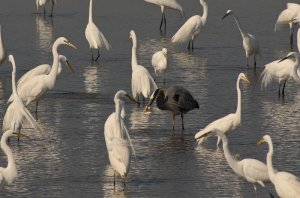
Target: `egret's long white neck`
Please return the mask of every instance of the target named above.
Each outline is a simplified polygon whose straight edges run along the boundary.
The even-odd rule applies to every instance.
[[[48,74],[51,84],[50,86],[54,86],[56,79],[58,71],[59,61],[59,55],[57,49],[58,51],[58,46],[61,44],[56,41],[53,45],[52,50],[53,58],[53,62],[50,73],[49,72],[49,76]]]
[[[232,13],[232,15],[235,21],[240,32],[242,37],[244,38],[246,33],[244,31],[240,24],[240,23],[237,17]]]
[[[201,18],[202,18],[202,22],[203,26],[206,24],[208,13],[208,8],[207,3],[202,0],[200,0],[200,3],[203,7],[203,14]]]
[[[135,34],[134,34],[131,36],[132,40],[132,64],[131,62],[132,66],[132,70],[134,70],[138,64],[137,63],[137,57],[136,52],[137,54],[136,50],[137,52],[136,48],[137,50],[137,39]]]
[[[269,177],[273,184],[274,182],[275,174],[272,162],[273,148],[272,140],[267,140],[267,142],[269,146],[269,150],[267,156],[267,166]]]
[[[220,137],[222,139],[223,143],[223,149],[225,157],[229,165],[234,171],[235,172],[240,175],[241,175],[241,170],[240,170],[238,165],[238,161],[233,158],[229,150],[228,145],[228,141],[227,137],[223,134],[221,136],[217,136]]]
[[[11,61],[10,59],[12,66],[12,87],[13,95],[15,99],[18,98],[19,98],[19,97],[16,86],[16,79],[15,81],[16,75],[16,67],[14,59],[12,59]]]
[[[6,155],[7,157],[8,162],[7,169],[15,169],[16,171],[16,166],[14,161],[12,152],[10,148],[8,147],[7,143],[7,139],[9,136],[9,134],[7,133],[11,133],[13,132],[5,132],[2,137],[1,140],[1,148]]]
[[[115,105],[115,119],[117,126],[116,125],[115,137],[123,138],[123,136],[121,128],[121,116],[122,108],[122,104],[121,104],[122,102],[119,97],[119,95],[116,95],[114,99]]]
[[[90,0],[89,11],[89,23],[92,23],[93,22],[92,15],[92,4],[93,0]]]
[[[236,113],[235,113],[239,120],[241,120],[241,91],[239,86],[240,82],[241,76],[239,76],[236,83],[237,95],[237,104]]]

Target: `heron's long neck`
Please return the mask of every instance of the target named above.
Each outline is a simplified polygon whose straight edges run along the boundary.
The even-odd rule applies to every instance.
[[[201,18],[202,18],[202,24],[205,25],[207,20],[208,12],[208,7],[206,3],[207,2],[201,3],[201,0],[200,3],[203,7],[203,14]]]
[[[137,62],[137,57],[136,53],[137,45],[137,40],[135,36],[133,37],[132,38],[132,43],[133,41],[132,50],[132,64],[131,62],[132,66],[132,70],[134,70],[137,66],[138,65]]]
[[[53,58],[53,62],[50,73],[49,72],[49,76],[48,74],[50,80],[53,84],[54,87],[54,85],[56,80],[57,72],[58,74],[59,59],[59,55],[57,50],[59,45],[56,43],[54,43],[52,49]]]
[[[241,26],[239,21],[237,17],[233,14],[232,15],[237,25],[242,37],[244,38],[245,37],[245,33]]]
[[[12,62],[12,69],[13,67],[12,74],[12,89],[14,98],[19,98],[19,97],[16,86],[16,79],[15,81],[16,75],[16,66],[14,60]]]
[[[92,15],[92,4],[93,0],[90,0],[89,11],[89,23],[92,23],[93,22]]]
[[[10,169],[16,169],[15,163],[14,161],[12,152],[10,148],[8,147],[6,141],[7,143],[7,138],[8,138],[7,134],[4,133],[1,139],[1,148],[6,155],[7,157],[8,163],[7,168]]]
[[[239,85],[240,81],[240,76],[237,80],[236,84],[237,94],[237,102],[236,115],[240,121],[241,119],[241,93]]]
[[[267,166],[269,177],[272,182],[273,183],[274,183],[274,179],[275,175],[273,166],[272,161],[273,149],[273,145],[271,140],[267,141],[267,142],[269,146],[269,150],[267,156]]]
[[[122,107],[120,103],[121,103],[120,99],[115,99],[115,119],[117,126],[116,125],[116,130],[115,137],[119,137],[122,138],[123,136],[121,128],[121,115]]]
[[[158,108],[162,110],[167,110],[165,105],[166,101],[165,95],[163,91],[161,90],[160,90],[157,97],[156,102]]]
[[[240,170],[238,165],[238,161],[233,158],[229,150],[228,145],[228,141],[226,137],[225,136],[221,136],[221,138],[223,142],[223,148],[225,157],[229,165],[234,171],[235,172],[240,175],[241,175],[241,170]]]

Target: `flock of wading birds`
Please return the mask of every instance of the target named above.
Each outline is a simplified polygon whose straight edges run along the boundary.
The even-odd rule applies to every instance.
[[[116,93],[114,98],[115,110],[106,120],[104,128],[105,139],[110,163],[112,167],[124,180],[124,188],[132,153],[135,157],[135,152],[124,120],[125,110],[123,98],[127,98],[139,104],[141,95],[143,99],[151,97],[149,103],[144,110],[146,114],[151,113],[151,106],[155,100],[159,109],[172,111],[173,129],[176,115],[181,115],[182,125],[184,131],[183,114],[195,108],[199,108],[198,102],[192,96],[188,90],[179,86],[171,86],[167,88],[158,88],[153,78],[145,67],[138,65],[136,56],[137,40],[134,30],[129,33],[132,40],[132,96],[121,90]],[[54,88],[56,78],[62,70],[61,62],[65,62],[72,71],[72,67],[65,56],[59,55],[58,48],[61,44],[76,48],[73,44],[63,37],[58,38],[52,46],[53,60],[52,66],[46,64],[40,65],[27,72],[16,82],[16,66],[13,55],[6,55],[0,33],[0,64],[8,60],[12,66],[12,93],[8,101],[9,104],[3,120],[3,134],[1,140],[1,148],[7,156],[8,164],[6,168],[0,167],[0,184],[10,184],[17,178],[17,172],[11,149],[7,145],[8,138],[13,135],[20,137],[29,137],[19,132],[21,128],[28,124],[36,130],[41,130],[35,119],[26,107],[32,102],[36,102],[36,117],[37,113],[38,101],[45,92]],[[238,162],[230,153],[225,133],[235,129],[241,122],[241,93],[239,85],[240,80],[250,83],[245,73],[240,73],[236,81],[237,97],[237,107],[236,112],[216,120],[209,124],[203,129],[196,133],[195,138],[200,144],[208,137],[214,135],[218,137],[217,146],[222,139],[225,157],[230,167],[238,174],[253,184],[256,193],[256,182],[264,187],[264,182],[273,182],[277,193],[281,197],[300,197],[300,183],[299,178],[287,172],[281,172],[274,169],[272,163],[273,147],[271,137],[266,134],[257,144],[267,142],[269,146],[266,164],[255,159],[244,159]],[[283,98],[286,81],[291,78],[300,83],[300,78],[298,74],[299,52],[290,52],[283,58],[265,65],[262,75],[262,84],[265,88],[273,79],[279,82],[278,96]],[[199,0],[203,8],[203,16],[196,15],[189,18],[171,39],[173,43],[188,43],[188,50],[194,50],[194,40],[205,25],[208,14],[208,4],[203,0]],[[110,50],[111,46],[108,41],[93,22],[92,13],[92,0],[90,0],[89,11],[89,18],[85,33],[86,38],[90,46],[93,61],[97,61],[100,56],[100,49]],[[256,56],[260,54],[259,44],[254,35],[245,32],[233,11],[228,10],[222,19],[230,15],[234,18],[241,34],[248,65],[248,56],[254,56],[254,68],[256,65]],[[290,46],[293,46],[293,33],[294,27],[300,19],[300,5],[293,3],[288,3],[287,8],[279,14],[275,27],[288,24],[290,28]],[[164,12],[166,8],[177,10],[183,15],[183,7],[174,0],[144,0],[160,6],[162,15],[159,30],[166,32],[166,18]],[[167,67],[167,49],[164,48],[152,55],[152,63],[156,76],[161,73],[165,74]],[[36,0],[37,13],[40,7],[52,2],[51,17],[53,13],[54,0]],[[298,30],[298,47],[300,50],[300,30]],[[98,53],[95,59],[92,50],[96,49]],[[44,15],[47,13],[44,7]],[[274,196],[268,191],[271,197]],[[131,155],[130,146],[132,151]]]

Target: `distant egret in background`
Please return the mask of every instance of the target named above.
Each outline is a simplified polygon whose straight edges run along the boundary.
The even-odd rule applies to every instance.
[[[27,72],[18,80],[17,85],[18,86],[22,86],[21,84],[25,83],[26,81],[30,81],[34,76],[43,75],[47,75],[50,73],[51,69],[51,65],[47,64],[42,64],[32,69]],[[66,65],[69,70],[73,72],[74,71],[71,64],[69,62],[67,58],[63,55],[59,55],[59,63],[57,75],[58,76],[60,75],[62,68],[61,62],[65,62]]]
[[[115,185],[115,171],[120,174],[120,175],[124,180],[124,184],[125,186],[125,181],[129,170],[130,159],[129,144],[131,145],[134,156],[135,156],[135,152],[124,120],[125,118],[125,108],[124,101],[121,99],[126,97],[130,100],[135,102],[135,100],[131,97],[123,90],[119,90],[115,95],[114,99],[115,105],[115,111],[107,119],[104,126],[104,134],[110,162],[111,165],[114,170],[114,187]],[[126,133],[127,139],[124,138]]]
[[[12,130],[8,130],[4,132],[1,138],[1,148],[7,157],[7,159],[8,163],[6,168],[0,167],[0,184],[1,186],[5,184],[10,185],[12,184],[17,177],[17,171],[15,161],[13,155],[13,154],[10,148],[7,144],[7,141],[10,136],[15,135],[19,137],[29,137],[25,135],[20,133],[17,133]]]
[[[183,9],[181,5],[175,0],[144,0],[147,2],[155,4],[161,7],[162,19],[161,17],[160,27],[160,31],[162,31],[162,26],[164,23],[164,28],[166,32],[166,19],[165,14],[164,12],[165,8],[173,9],[179,11],[183,17]]]
[[[300,178],[297,177],[287,172],[278,172],[274,170],[272,162],[273,150],[273,146],[271,138],[269,135],[264,135],[262,139],[257,143],[258,145],[264,143],[262,142],[267,142],[269,147],[269,149],[266,160],[267,160],[267,165],[269,177],[271,181],[274,185],[277,193],[279,197],[286,198],[299,198],[300,196]]]
[[[53,60],[53,64],[51,70],[49,74],[45,74],[34,76],[29,80],[27,80],[18,86],[17,89],[19,95],[21,99],[25,102],[26,106],[32,102],[32,101],[36,101],[36,117],[37,115],[38,101],[43,94],[47,91],[52,89],[55,85],[56,79],[58,73],[59,61],[58,47],[61,45],[68,45],[68,46],[76,49],[76,47],[72,44],[65,38],[63,37],[59,37],[54,43],[52,47]],[[11,96],[8,101],[9,102],[13,101],[15,96]]]
[[[149,104],[145,109],[146,114],[150,109],[151,106],[155,99],[156,99],[156,103],[158,108],[161,110],[168,110],[172,112],[173,131],[174,129],[175,131],[174,123],[175,125],[175,116],[180,114],[181,115],[182,125],[182,130],[184,130],[183,114],[185,114],[190,111],[196,108],[199,108],[199,105],[197,101],[196,101],[188,90],[180,86],[170,86],[172,87],[165,88],[161,88],[157,89],[152,93]]]
[[[39,7],[45,6],[44,7],[44,16],[46,13],[45,5],[49,2],[51,1],[52,3],[50,17],[54,16],[53,15],[53,9],[54,5],[56,2],[56,0],[36,0],[36,2],[37,14],[39,11]]]
[[[137,38],[135,33],[132,29],[130,32],[130,37],[132,40],[132,59],[131,63],[132,67],[132,78],[131,82],[132,90],[132,94],[135,100],[139,103],[139,96],[142,94],[144,97],[144,99],[150,97],[151,91],[157,89],[157,86],[152,77],[148,71],[144,66],[138,65],[137,61],[137,57],[136,53],[137,49]]]
[[[299,68],[299,54],[295,52],[290,52],[287,56],[280,60],[276,60],[270,63],[266,64],[264,69],[261,74],[262,80],[262,87],[266,88],[271,82],[273,79],[278,80],[279,84],[279,87],[278,94],[280,97],[281,93],[283,98],[284,96],[284,91],[286,83],[288,79],[293,78],[296,82],[300,82],[300,79],[297,73],[297,69]],[[280,90],[281,84],[283,84],[282,92]]]
[[[228,115],[216,120],[209,124],[203,129],[198,132],[195,136],[195,140],[196,138],[199,144],[201,144],[205,139],[204,135],[211,132],[214,130],[218,130],[224,133],[226,133],[233,130],[238,126],[240,125],[241,121],[241,93],[239,85],[241,80],[245,81],[246,83],[250,84],[250,82],[247,77],[244,73],[240,73],[237,79],[236,85],[237,95],[237,105],[236,112],[234,113],[228,114]],[[219,143],[221,139],[218,135],[217,147]]]
[[[256,68],[256,57],[257,55],[260,56],[260,49],[259,44],[255,37],[251,34],[250,33],[246,33],[241,26],[239,21],[237,17],[231,10],[227,10],[226,14],[224,15],[222,19],[230,15],[232,15],[237,25],[242,37],[243,41],[243,47],[245,51],[246,55],[247,63],[247,67],[249,66],[248,63],[248,57],[252,55],[253,55],[254,59],[254,68]]]
[[[2,29],[0,24],[0,66],[6,59],[6,52],[3,44],[2,37]]]
[[[275,26],[275,31],[277,31],[278,27],[282,25],[289,25],[290,31],[290,49],[292,52],[293,46],[293,33],[295,24],[300,20],[298,17],[300,17],[300,5],[295,3],[287,3],[287,8],[280,13],[277,19]]]
[[[111,50],[111,46],[103,34],[98,28],[93,21],[92,14],[93,4],[93,0],[90,0],[89,11],[89,20],[87,26],[86,25],[85,35],[90,47],[92,55],[92,61],[97,61],[100,56],[100,49],[104,48],[107,50]],[[93,54],[93,50],[91,49],[97,49],[98,53],[97,57],[94,60]]]
[[[200,31],[202,30],[206,23],[207,19],[208,12],[208,8],[207,4],[204,0],[200,0],[200,3],[203,7],[203,14],[202,16],[198,15],[195,15],[189,18],[183,25],[176,33],[171,39],[172,43],[182,43],[189,42],[188,46],[188,50],[192,49],[193,51],[194,47],[194,40],[197,36]]]
[[[19,96],[17,91],[15,79],[16,73],[16,67],[13,55],[9,55],[9,61],[11,62],[12,66],[12,94],[14,98],[14,99],[11,104],[9,104],[3,119],[3,131],[12,130],[18,132],[19,132],[26,121],[35,129],[41,131],[41,129],[31,114],[28,110]],[[19,142],[19,137],[18,140]]]
[[[209,135],[216,135],[217,137],[222,139],[223,144],[223,148],[224,154],[228,164],[232,169],[235,173],[241,176],[249,182],[252,183],[256,194],[256,188],[255,183],[259,184],[263,187],[265,187],[264,182],[270,182],[267,166],[262,162],[258,160],[254,159],[249,159],[249,158],[241,160],[240,161],[236,159],[231,155],[228,144],[228,140],[225,134],[221,131],[217,129],[213,130],[208,133],[205,133],[202,137]]]
[[[156,77],[158,74],[159,73],[163,73],[164,77],[164,85],[165,83],[165,72],[167,68],[167,50],[168,49],[164,48],[162,50],[157,52],[153,54],[152,59],[152,65],[154,69],[155,73],[155,78],[153,79],[156,79]]]

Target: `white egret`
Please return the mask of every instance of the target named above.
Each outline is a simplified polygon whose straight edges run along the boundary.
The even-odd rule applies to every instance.
[[[39,11],[39,7],[45,6],[44,7],[44,16],[46,13],[45,5],[49,2],[51,1],[52,2],[51,11],[50,15],[48,16],[52,17],[53,15],[53,10],[54,4],[57,2],[54,0],[36,0],[36,2],[37,14]]]
[[[12,66],[12,93],[14,97],[14,99],[7,109],[3,120],[3,131],[11,130],[19,132],[24,124],[25,121],[28,121],[33,128],[41,131],[41,129],[31,114],[28,110],[19,96],[18,93],[16,86],[15,78],[16,74],[16,67],[13,55],[9,55],[9,61],[11,62]],[[18,140],[19,142],[19,137]]]
[[[21,86],[21,84],[22,84],[29,80],[30,81],[34,76],[43,75],[47,75],[50,73],[51,69],[51,65],[47,64],[42,64],[32,69],[27,72],[18,80],[17,85],[17,86]],[[57,75],[58,76],[60,75],[62,68],[61,62],[65,62],[66,65],[69,70],[73,72],[74,71],[71,64],[69,62],[67,58],[63,55],[59,55],[59,63]]]
[[[171,9],[179,11],[183,17],[183,9],[181,5],[175,0],[145,0],[145,1],[150,3],[155,4],[161,7],[162,19],[161,17],[160,27],[160,31],[162,31],[161,26],[162,28],[162,26],[164,22],[164,27],[166,32],[166,19],[164,10],[168,8]]]
[[[6,52],[3,44],[2,37],[2,33],[1,24],[0,26],[0,66],[6,59]]]
[[[222,19],[230,15],[233,16],[234,19],[237,25],[242,37],[243,41],[243,47],[245,51],[247,62],[247,67],[249,66],[248,63],[248,57],[252,55],[253,55],[254,59],[254,68],[256,68],[256,57],[257,55],[260,56],[260,49],[259,44],[257,40],[254,35],[245,32],[241,26],[239,21],[237,17],[231,10],[227,10],[226,14],[224,15]]]
[[[267,165],[260,161],[255,159],[247,158],[242,160],[238,160],[233,157],[230,152],[228,144],[228,139],[225,134],[221,131],[217,129],[214,130],[210,131],[209,133],[205,133],[202,137],[209,135],[216,135],[217,137],[222,139],[223,145],[223,149],[226,160],[228,164],[234,172],[245,179],[249,182],[252,183],[256,194],[256,188],[255,184],[257,183],[263,187],[265,187],[264,182],[270,182]]]
[[[6,168],[2,167],[0,167],[0,183],[1,187],[3,184],[11,185],[17,177],[17,171],[15,162],[12,151],[11,150],[7,144],[7,141],[10,136],[15,135],[19,137],[29,137],[25,135],[20,133],[17,133],[12,130],[8,130],[4,132],[1,138],[1,148],[7,157],[7,159],[8,163]]]
[[[131,63],[132,67],[132,78],[131,82],[132,90],[132,94],[135,100],[139,103],[139,97],[141,93],[144,97],[144,99],[149,97],[151,93],[152,90],[157,89],[157,86],[152,77],[148,71],[144,66],[138,65],[137,60],[136,50],[137,48],[137,40],[135,32],[132,29],[130,32],[130,37],[132,40],[132,59]]]
[[[188,50],[192,49],[193,51],[194,45],[194,40],[197,36],[199,32],[203,29],[206,23],[207,19],[208,12],[208,8],[207,4],[204,0],[200,0],[200,3],[203,7],[203,14],[202,16],[198,15],[195,15],[189,18],[183,25],[176,33],[171,39],[172,43],[184,43],[189,41],[188,48]]]
[[[287,8],[280,13],[275,24],[275,31],[277,31],[278,27],[284,25],[289,25],[290,31],[290,48],[292,51],[293,47],[293,33],[295,24],[299,21],[300,5],[295,3],[287,3]]]
[[[89,11],[89,20],[85,30],[85,35],[90,47],[92,55],[92,61],[97,61],[100,56],[100,54],[99,50],[103,48],[104,48],[107,50],[111,50],[111,46],[103,34],[98,28],[93,21],[92,14],[93,4],[93,0],[90,0]],[[97,49],[98,51],[98,55],[94,60],[92,48],[93,49]]]
[[[114,99],[115,105],[115,111],[107,119],[104,126],[104,134],[110,162],[111,165],[114,170],[114,187],[115,185],[115,171],[120,174],[120,175],[124,180],[124,184],[125,186],[125,181],[129,170],[130,159],[129,144],[131,145],[134,156],[135,156],[135,152],[124,120],[125,118],[125,110],[124,101],[122,101],[122,98],[126,97],[131,100],[135,102],[135,100],[131,97],[123,90],[119,90],[115,95]],[[125,133],[127,137],[125,140]]]
[[[287,80],[291,79],[292,77],[295,81],[299,82],[299,77],[297,73],[297,71],[299,63],[299,54],[295,52],[290,52],[287,56],[280,60],[276,60],[270,63],[266,64],[264,69],[261,74],[262,80],[262,86],[265,88],[270,84],[273,79],[278,80],[279,84],[279,87],[278,94],[280,97],[281,93],[283,98],[284,96],[284,91]],[[282,92],[280,90],[281,84],[283,84]]]
[[[237,95],[237,105],[236,112],[234,113],[228,114],[228,115],[216,120],[209,124],[203,129],[198,132],[195,136],[195,140],[196,138],[199,144],[201,144],[205,139],[204,135],[214,130],[218,130],[224,133],[226,133],[233,130],[238,126],[240,125],[241,121],[241,93],[239,85],[241,80],[245,81],[246,83],[250,84],[250,82],[247,77],[244,73],[240,73],[237,79],[236,85]],[[220,137],[218,137],[217,145],[217,147],[220,141]]]
[[[165,83],[165,72],[167,68],[167,50],[168,49],[164,48],[162,50],[157,52],[153,54],[151,62],[155,72],[155,76],[154,80],[155,80],[158,73],[163,73],[164,77],[164,85]]]
[[[299,198],[300,196],[300,178],[297,177],[287,172],[278,172],[274,170],[272,161],[273,151],[273,146],[271,138],[269,135],[264,135],[262,139],[258,142],[257,143],[258,145],[264,143],[262,142],[267,142],[269,147],[269,151],[268,151],[266,159],[267,161],[267,165],[269,177],[271,181],[274,185],[277,193],[279,197],[290,198]]]
[[[25,102],[26,106],[32,102],[32,101],[36,101],[36,117],[37,115],[38,101],[43,94],[47,91],[53,89],[53,88],[55,84],[58,71],[59,63],[59,55],[57,50],[60,45],[67,45],[71,47],[76,49],[76,47],[72,44],[65,38],[63,37],[59,37],[54,43],[52,47],[53,60],[53,64],[51,70],[49,74],[45,74],[34,76],[29,80],[19,85],[17,88],[18,93],[21,99]],[[13,96],[7,101],[10,102],[14,100],[14,96]]]
[[[156,98],[156,103],[158,108],[162,110],[168,110],[172,112],[173,132],[175,129],[174,125],[175,123],[175,116],[180,114],[181,115],[182,125],[182,130],[184,130],[183,115],[192,110],[196,108],[200,109],[199,108],[199,105],[197,101],[196,101],[188,90],[180,86],[173,86],[163,89],[161,88],[157,89],[152,93],[149,104],[145,109],[144,112],[146,113],[150,111],[150,108]]]

